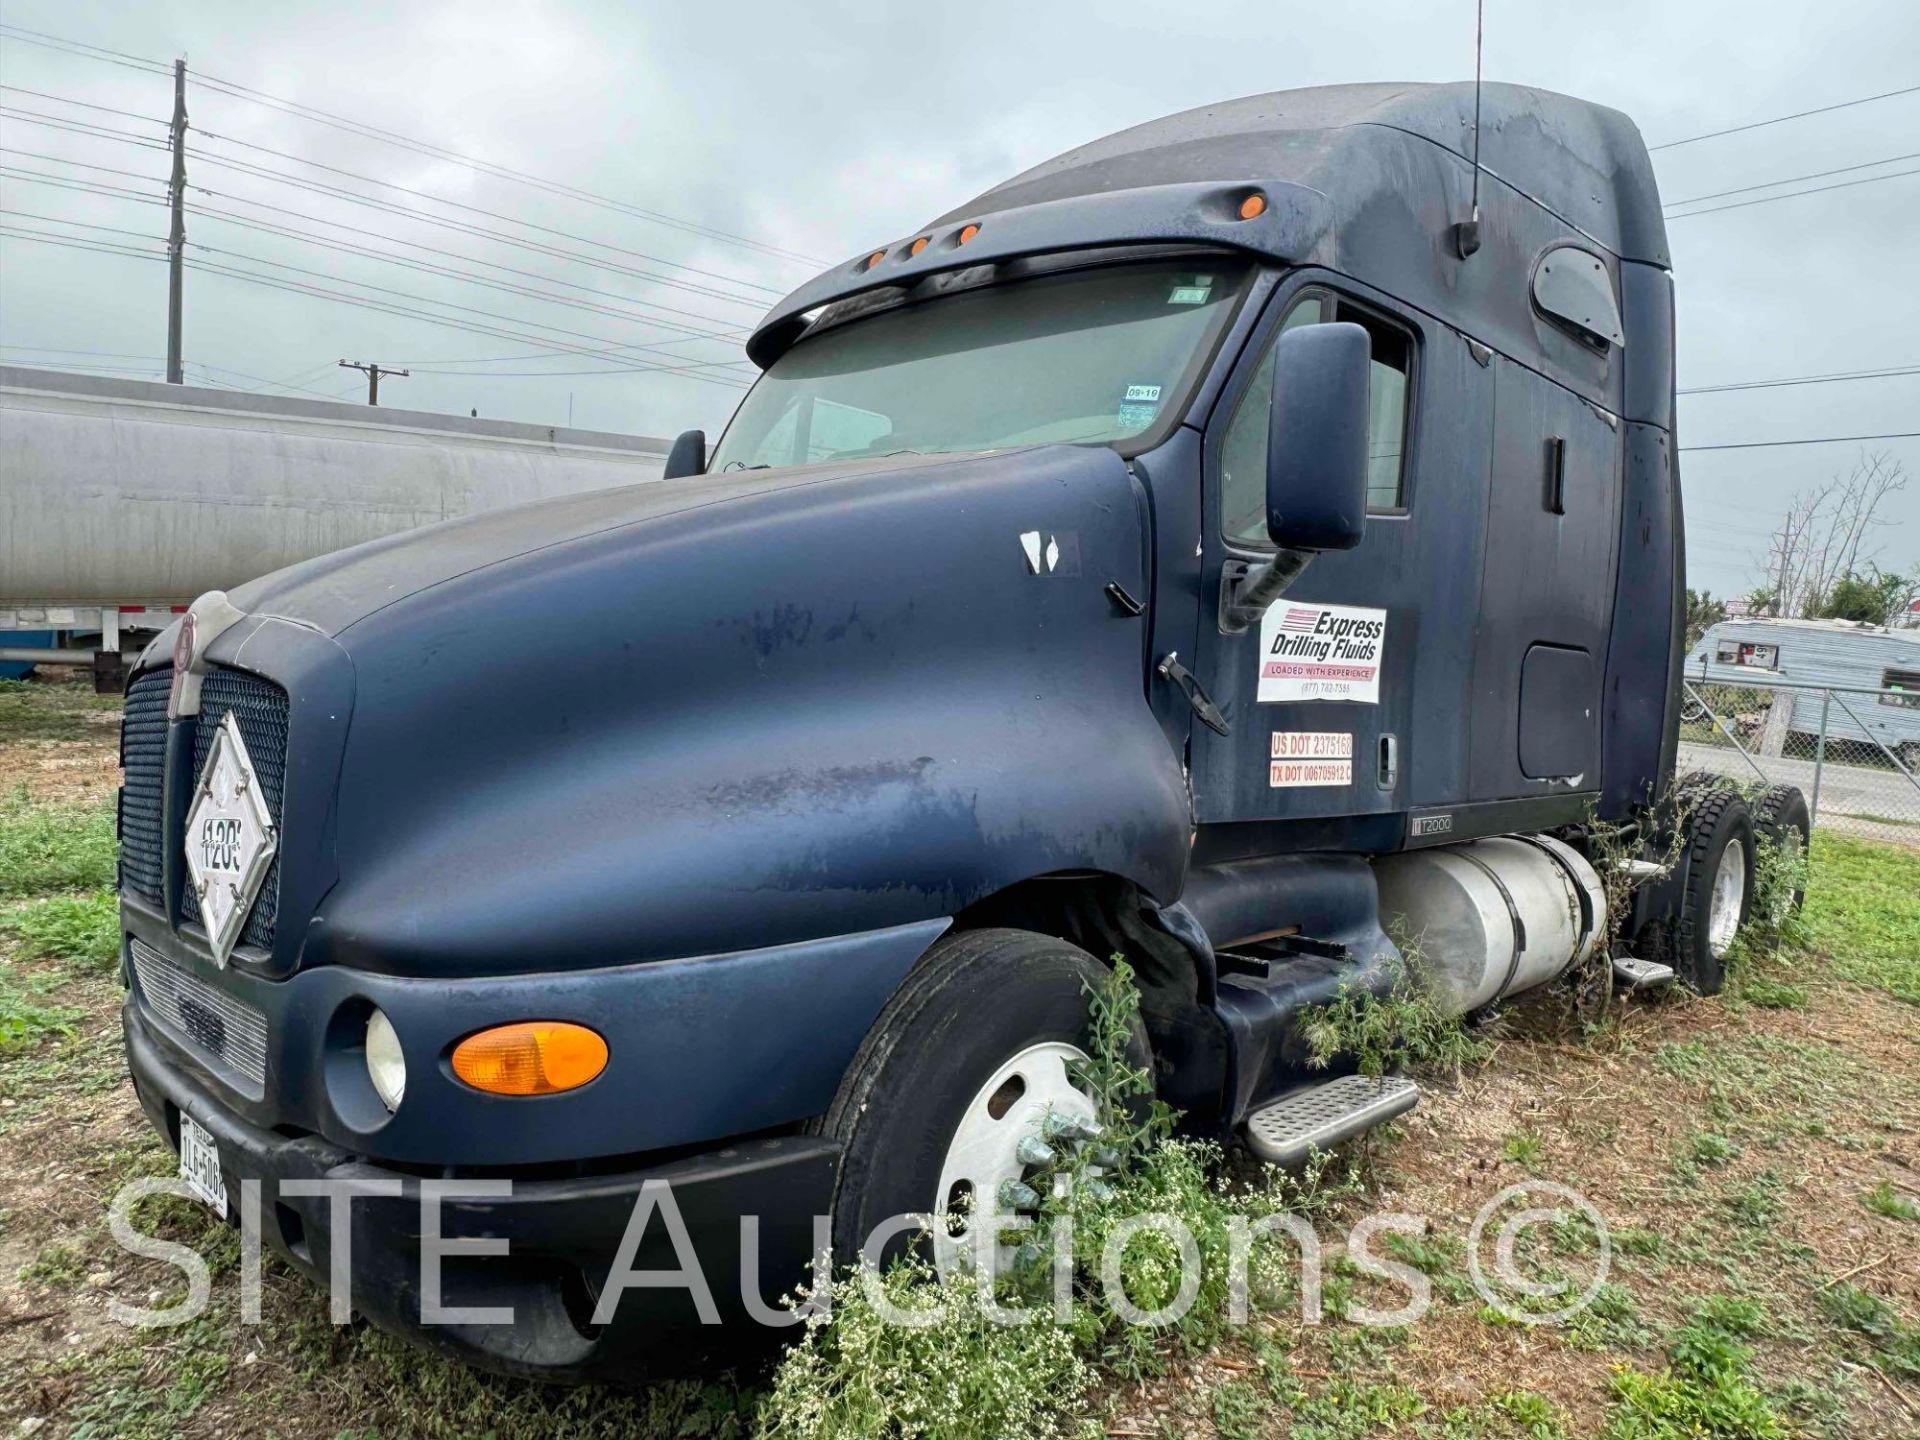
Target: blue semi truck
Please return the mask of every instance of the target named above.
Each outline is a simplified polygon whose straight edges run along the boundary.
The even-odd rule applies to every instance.
[[[820,275],[771,308],[746,345],[762,374],[719,439],[682,435],[660,480],[471,517],[358,546],[201,599],[142,656],[128,686],[121,809],[126,1041],[138,1095],[197,1190],[220,1209],[257,1181],[267,1242],[321,1280],[334,1258],[328,1208],[292,1180],[354,1178],[352,1303],[378,1322],[490,1367],[555,1378],[623,1377],[721,1351],[752,1303],[737,1287],[609,1289],[609,1267],[676,1269],[683,1241],[720,1277],[753,1252],[758,1299],[801,1279],[819,1233],[843,1264],[887,1216],[935,1213],[934,1247],[986,1211],[1016,1210],[1039,1119],[1074,1144],[1092,1109],[1074,1079],[1102,966],[1125,954],[1143,994],[1139,1057],[1187,1124],[1284,1163],[1407,1109],[1417,1089],[1311,1067],[1299,1017],[1346,988],[1384,986],[1409,934],[1445,1003],[1478,1014],[1540,985],[1680,978],[1707,991],[1750,901],[1756,836],[1805,833],[1804,805],[1673,783],[1683,646],[1683,528],[1674,438],[1673,290],[1659,200],[1644,143],[1620,113],[1533,89],[1360,84],[1249,97],[1152,122],[1064,154]],[[463,1179],[511,1189],[444,1208],[441,1233],[506,1251],[446,1261],[425,1294],[420,1187]],[[1651,881],[1611,918],[1593,826],[1629,836]],[[680,1217],[622,1246],[637,1201],[664,1180]],[[434,1319],[433,1303],[512,1312],[510,1322]]]

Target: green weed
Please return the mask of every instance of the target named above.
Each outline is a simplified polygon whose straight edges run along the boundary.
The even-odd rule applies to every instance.
[[[111,973],[119,964],[120,932],[117,897],[109,890],[54,896],[22,904],[0,916],[0,928],[16,934],[27,957],[65,960],[93,973]]]
[[[1324,1067],[1341,1058],[1353,1061],[1364,1075],[1376,1076],[1408,1068],[1455,1074],[1485,1059],[1490,1047],[1467,1030],[1459,1017],[1443,1012],[1423,976],[1418,945],[1403,940],[1400,947],[1406,959],[1391,966],[1391,982],[1383,995],[1363,986],[1345,985],[1331,1003],[1301,1011],[1300,1025],[1315,1065]]]
[[[1862,1202],[1866,1208],[1874,1213],[1893,1219],[1911,1221],[1920,1221],[1920,1203],[1913,1198],[1898,1191],[1890,1182],[1882,1181],[1864,1195]]]
[[[115,881],[116,848],[112,807],[32,801],[22,785],[12,795],[0,798],[0,898],[34,895],[63,890],[111,888]]]

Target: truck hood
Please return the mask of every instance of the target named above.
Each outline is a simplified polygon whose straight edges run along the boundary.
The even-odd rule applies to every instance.
[[[323,964],[427,977],[595,968],[761,948],[951,916],[982,897],[1039,875],[1099,870],[1168,898],[1178,892],[1187,858],[1188,801],[1179,759],[1147,703],[1146,623],[1108,590],[1150,598],[1148,500],[1124,460],[1108,449],[1075,446],[736,472],[542,502],[381,541],[271,577],[231,597],[261,631],[238,660],[276,678],[269,632],[295,634],[336,655],[352,697],[284,676],[292,701],[292,751],[303,734],[337,734],[336,763],[291,754],[283,869],[303,866],[309,820],[296,821],[296,773],[325,791],[299,797],[298,813],[330,831],[312,868],[338,873],[325,896],[280,912],[285,968]]]
[[[245,613],[291,620],[333,637],[370,616],[419,593],[491,566],[623,528],[740,503],[785,491],[899,473],[909,485],[913,469],[956,464],[954,456],[897,456],[804,467],[742,470],[615,487],[486,512],[412,530],[305,561],[240,586],[228,597]]]

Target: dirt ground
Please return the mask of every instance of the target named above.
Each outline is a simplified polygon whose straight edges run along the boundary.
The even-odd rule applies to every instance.
[[[1427,1219],[1416,1265],[1431,1275],[1437,1305],[1423,1322],[1387,1332],[1272,1313],[1209,1356],[1180,1358],[1141,1385],[1108,1385],[1088,1400],[1088,1432],[1116,1436],[1490,1437],[1920,1436],[1920,1382],[1886,1357],[1920,1317],[1920,1005],[1894,997],[1920,962],[1897,946],[1886,985],[1843,981],[1818,949],[1752,963],[1724,997],[1622,1002],[1596,1034],[1578,1035],[1540,1015],[1519,1015],[1497,1035],[1490,1058],[1462,1075],[1431,1080],[1419,1110],[1365,1144],[1366,1191],[1345,1213],[1391,1209]],[[549,1390],[476,1375],[364,1328],[329,1326],[323,1298],[268,1257],[264,1323],[240,1323],[234,1235],[184,1200],[149,1199],[133,1212],[140,1230],[193,1245],[212,1263],[214,1306],[190,1325],[139,1331],[113,1321],[109,1300],[147,1306],[179,1298],[177,1271],[125,1253],[108,1234],[106,1199],[130,1178],[172,1173],[173,1155],[149,1132],[125,1080],[112,964],[35,949],[18,917],[42,899],[0,889],[0,1241],[0,1433],[75,1436],[724,1435],[748,1432],[755,1390],[732,1381],[694,1381],[630,1393]],[[1476,1213],[1506,1185],[1550,1180],[1578,1189],[1604,1216],[1613,1250],[1602,1303],[1565,1328],[1512,1324],[1467,1284],[1462,1243]],[[67,685],[0,690],[0,793],[10,817],[96,815],[116,786],[114,707]],[[1625,1428],[1621,1377],[1665,1375],[1673,1335],[1704,1300],[1727,1296],[1754,1303],[1751,1371],[1783,1429]],[[1919,927],[1920,869],[1877,882]],[[1333,1260],[1330,1312],[1373,1292]],[[1570,1270],[1592,1270],[1592,1244],[1572,1236],[1559,1248]],[[1856,1317],[1872,1301],[1897,1319],[1879,1333]],[[1378,1304],[1400,1304],[1405,1293],[1385,1286]],[[1835,1303],[1862,1294],[1850,1322]]]

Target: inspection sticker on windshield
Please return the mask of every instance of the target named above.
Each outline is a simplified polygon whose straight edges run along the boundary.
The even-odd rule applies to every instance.
[[[1385,609],[1313,604],[1282,599],[1270,605],[1263,616],[1260,633],[1257,702],[1343,701],[1377,705],[1386,629]]]
[[[1167,303],[1171,305],[1194,305],[1206,303],[1210,295],[1212,276],[1199,276],[1193,278],[1192,283],[1176,284],[1171,288]]]
[[[1276,732],[1271,735],[1270,766],[1270,788],[1281,788],[1352,784],[1353,736],[1344,732]]]

